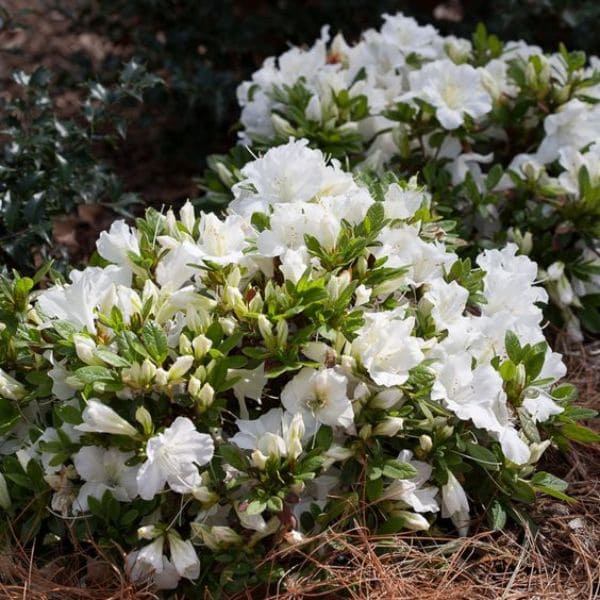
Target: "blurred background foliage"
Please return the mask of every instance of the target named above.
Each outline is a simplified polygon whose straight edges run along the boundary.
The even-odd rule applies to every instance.
[[[3,0],[0,14],[0,92],[6,99],[0,110],[0,119],[12,118],[11,129],[4,126],[0,134],[0,174],[7,166],[7,149],[14,148],[15,137],[23,134],[14,112],[7,114],[19,91],[9,66],[33,74],[42,62],[52,73],[43,92],[48,97],[43,132],[33,143],[47,150],[37,153],[31,171],[57,172],[43,161],[57,161],[50,149],[60,142],[60,128],[47,126],[50,121],[68,116],[73,128],[84,127],[77,132],[77,159],[66,163],[74,172],[64,175],[65,164],[52,195],[56,200],[51,211],[41,211],[42,221],[62,212],[72,212],[76,204],[90,202],[90,194],[78,193],[76,180],[96,181],[100,172],[105,185],[95,188],[95,203],[112,204],[126,192],[137,194],[146,205],[176,204],[199,193],[194,180],[203,172],[208,154],[227,151],[236,141],[236,122],[240,113],[234,93],[238,84],[252,75],[266,57],[282,53],[288,45],[312,44],[324,24],[330,24],[332,34],[342,31],[349,42],[358,38],[363,30],[381,25],[381,14],[401,11],[422,23],[433,23],[443,33],[469,37],[479,21],[485,22],[489,31],[504,39],[522,39],[554,51],[561,40],[568,47],[600,55],[600,40],[596,32],[600,9],[598,0],[446,0],[286,0]],[[91,84],[110,90],[122,86],[123,65],[132,60],[145,67],[144,73],[163,80],[165,85],[144,85],[137,105],[110,101],[112,123],[122,123],[117,142],[89,134],[89,115],[84,111]],[[16,253],[3,250],[1,260],[27,268],[31,266],[23,247],[40,248],[50,239],[52,227],[44,222],[36,224],[39,235],[23,240]],[[26,206],[39,190],[21,191],[19,204]],[[8,227],[0,206],[0,236]],[[78,102],[65,103],[60,100],[76,93]],[[4,183],[4,194],[17,185],[13,180]]]

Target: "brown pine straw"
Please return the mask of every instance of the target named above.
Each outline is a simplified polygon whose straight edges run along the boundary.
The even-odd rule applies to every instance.
[[[265,560],[265,564],[282,565],[287,569],[283,577],[273,580],[270,586],[247,590],[235,596],[235,600],[334,600],[347,598],[353,600],[600,600],[600,447],[576,445],[566,455],[551,450],[544,458],[541,468],[555,473],[570,482],[567,492],[576,502],[567,504],[541,496],[531,514],[540,527],[535,533],[485,531],[485,523],[473,523],[471,536],[463,538],[406,534],[382,537],[374,536],[359,526],[348,532],[327,531],[306,543],[272,552]],[[161,596],[153,590],[136,588],[117,565],[98,549],[91,553],[43,560],[34,547],[26,550],[13,543],[11,547],[0,551],[0,600],[155,600]],[[553,347],[564,354],[569,367],[568,380],[576,384],[579,392],[578,404],[600,410],[600,341],[584,345],[570,345],[559,337]],[[210,594],[199,592],[190,600],[213,599]],[[188,600],[182,594],[171,594],[172,600]]]

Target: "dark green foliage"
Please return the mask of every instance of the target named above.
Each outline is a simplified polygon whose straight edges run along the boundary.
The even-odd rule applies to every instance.
[[[86,85],[87,93],[78,113],[72,118],[62,118],[56,105],[52,73],[41,67],[30,74],[21,71],[13,74],[14,86],[8,99],[0,101],[0,262],[31,271],[34,251],[45,258],[51,255],[60,259],[66,259],[66,250],[52,246],[52,219],[72,213],[79,203],[102,203],[115,212],[123,213],[137,198],[124,192],[120,180],[111,169],[96,158],[99,145],[114,145],[119,138],[125,138],[126,122],[119,109],[142,99],[143,91],[161,80],[147,73],[144,67],[131,60],[122,70],[116,83],[108,88],[94,81]]]

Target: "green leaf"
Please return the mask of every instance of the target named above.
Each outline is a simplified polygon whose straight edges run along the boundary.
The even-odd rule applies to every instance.
[[[377,535],[390,535],[398,532],[403,530],[405,526],[406,520],[402,517],[389,517],[377,530]]]
[[[531,479],[531,483],[537,486],[543,486],[547,487],[563,492],[567,489],[569,483],[561,479],[550,473],[542,471],[538,471]]]
[[[555,399],[564,400],[571,400],[575,398],[577,394],[577,388],[572,384],[566,384],[560,385],[553,389],[551,394]]]
[[[521,480],[516,481],[518,482],[513,482],[512,487],[512,494],[513,498],[522,502],[526,503],[531,504],[535,502],[535,491],[533,487],[528,482]]]
[[[82,423],[81,413],[78,409],[73,406],[67,405],[63,405],[55,408],[55,411],[62,421],[67,423],[76,425]]]
[[[383,480],[380,478],[376,479],[369,479],[366,481],[365,488],[367,499],[371,502],[375,502],[380,498],[383,491]]]
[[[246,514],[250,515],[250,516],[254,515],[258,515],[265,511],[267,507],[267,503],[263,501],[255,500],[250,502],[247,506],[246,510]]]
[[[157,365],[161,366],[167,356],[168,350],[167,336],[163,330],[156,324],[152,321],[145,323],[140,333],[140,337],[146,349]]]
[[[99,359],[108,364],[114,367],[128,367],[131,365],[130,361],[107,349],[104,347],[100,346],[96,348],[94,353]]]
[[[279,513],[283,511],[283,503],[282,499],[276,496],[271,496],[267,502],[267,509],[272,512]]]
[[[330,447],[332,443],[333,439],[333,431],[330,426],[322,425],[319,429],[315,437],[315,446],[322,449],[323,451],[327,451]]]
[[[502,166],[499,164],[495,164],[490,170],[486,178],[485,182],[486,190],[491,191],[498,184],[504,172]]]
[[[522,354],[522,349],[518,337],[511,331],[507,331],[505,337],[505,345],[507,353],[511,361],[516,365],[520,363]]]
[[[394,479],[409,479],[415,477],[417,474],[416,470],[411,464],[394,459],[386,461],[383,467],[383,474],[387,477]]]
[[[517,369],[514,363],[509,358],[502,363],[498,369],[498,371],[504,381],[510,381],[514,379],[517,373]]]
[[[225,444],[219,447],[219,453],[224,461],[236,469],[242,471],[246,471],[248,468],[248,462],[242,451],[230,444]]]
[[[574,441],[584,443],[593,443],[600,442],[600,434],[599,434],[588,428],[574,423],[566,423],[560,429],[561,433],[567,438]]]
[[[105,383],[114,381],[113,373],[109,368],[98,366],[85,366],[76,370],[74,374],[79,381],[84,384]]]
[[[501,530],[505,527],[507,520],[507,515],[506,511],[502,505],[498,500],[494,500],[491,504],[488,511],[487,515],[491,530]]]
[[[20,416],[15,403],[13,401],[0,397],[0,433],[7,431],[15,425],[19,421]]]
[[[498,470],[501,465],[496,456],[492,451],[478,444],[468,442],[466,445],[466,449],[467,453],[487,470]]]

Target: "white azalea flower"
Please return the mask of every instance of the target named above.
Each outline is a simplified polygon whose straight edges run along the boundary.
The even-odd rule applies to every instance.
[[[185,541],[174,531],[170,530],[167,535],[169,546],[171,560],[173,565],[180,576],[187,579],[194,580],[198,578],[200,574],[200,562],[197,554],[193,546],[189,540]]]
[[[258,450],[266,457],[273,455],[279,457],[291,456],[296,459],[298,453],[298,444],[302,450],[302,442],[307,440],[315,431],[314,427],[307,431],[304,424],[301,413],[294,414],[278,408],[274,408],[254,420],[236,419],[236,425],[240,431],[229,440],[234,444],[243,449],[250,450]]]
[[[469,503],[465,491],[454,475],[451,471],[447,471],[448,482],[442,486],[442,516],[445,518],[451,518],[454,524],[457,528],[461,536],[467,535],[469,524]]]
[[[386,217],[392,219],[410,219],[423,204],[429,205],[430,199],[430,195],[423,190],[415,189],[405,189],[396,183],[392,183],[388,188],[385,194],[383,204]]]
[[[502,446],[503,452],[509,459],[518,464],[524,464],[529,458],[530,453],[526,443],[519,438],[509,419],[506,396],[502,379],[495,369],[489,365],[482,365],[471,370],[472,357],[467,353],[455,356],[448,356],[439,368],[439,373],[431,392],[431,399],[442,401],[459,419],[470,420],[478,427],[486,430],[495,435]]]
[[[449,60],[439,60],[425,65],[420,69],[409,73],[410,91],[398,99],[402,101],[418,98],[433,106],[436,110],[436,116],[441,125],[446,129],[451,130],[458,128],[464,123],[465,113],[474,119],[482,117],[491,111],[492,107],[491,97],[483,86],[481,75],[476,69],[467,64],[457,65]]]
[[[119,220],[112,223],[109,232],[101,232],[96,245],[99,255],[108,261],[130,270],[134,270],[134,264],[128,254],[140,255],[140,251],[137,230],[133,230],[123,220]]]
[[[317,370],[305,367],[285,386],[281,394],[281,400],[284,407],[292,413],[300,412],[308,419],[313,418],[320,423],[347,428],[352,425],[354,415],[351,403],[347,393],[348,379],[333,368]]]
[[[56,318],[68,321],[78,329],[87,328],[88,332],[95,333],[96,310],[110,290],[112,285],[120,284],[126,286],[130,286],[131,280],[131,273],[121,267],[111,265],[105,268],[89,267],[82,271],[73,270],[70,274],[71,284],[57,285],[41,292],[37,298],[37,308],[50,318]]]
[[[73,505],[73,513],[88,511],[88,497],[93,497],[100,500],[107,489],[116,499],[121,502],[127,502],[133,500],[137,495],[137,487],[136,478],[138,467],[129,467],[125,465],[126,461],[133,457],[133,452],[124,453],[114,448],[105,449],[94,446],[83,446],[73,457],[73,463],[79,475],[85,482],[80,489],[76,500]]]
[[[191,420],[185,417],[177,417],[165,431],[149,439],[146,448],[147,459],[141,466],[137,476],[137,482],[140,496],[146,500],[150,500],[164,488],[166,482],[172,490],[182,494],[191,493],[192,489],[200,485],[201,479],[197,468],[206,464],[212,459],[214,451],[214,444],[212,438],[206,434],[199,433]]]
[[[352,343],[352,353],[366,368],[375,383],[388,387],[402,384],[407,381],[410,369],[418,365],[425,358],[422,350],[423,340],[412,335],[412,331],[415,325],[415,317],[405,317],[403,308],[377,313],[365,313],[365,325],[359,330],[356,338]]]
[[[392,482],[382,493],[380,500],[392,500],[400,502],[419,513],[428,512],[435,512],[439,511],[439,505],[436,499],[439,490],[434,486],[423,486],[431,478],[432,468],[428,463],[413,459],[412,454],[409,450],[403,450],[397,458],[402,462],[407,462],[415,468],[417,473],[412,479],[399,479]]]
[[[133,552],[127,555],[126,560],[126,568],[132,580],[138,583],[146,583],[151,580],[159,589],[175,589],[181,578],[176,568],[163,553],[164,542],[164,538],[160,536],[150,544],[138,551]]]
[[[529,388],[525,393],[525,397],[522,406],[530,415],[534,422],[545,422],[552,416],[562,413],[565,409],[558,405],[545,390],[538,388]]]

